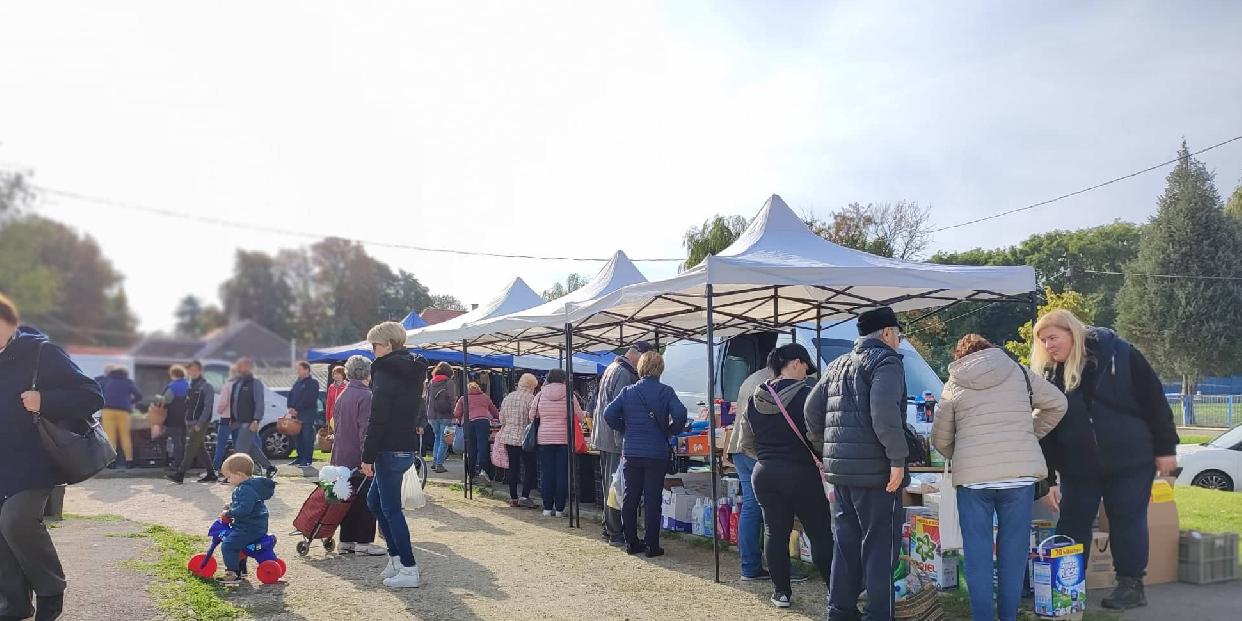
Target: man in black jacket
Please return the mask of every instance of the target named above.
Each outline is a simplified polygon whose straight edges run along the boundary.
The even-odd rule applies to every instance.
[[[277,471],[263,451],[258,435],[265,410],[265,387],[253,374],[253,362],[248,358],[240,358],[236,364],[238,376],[233,386],[229,404],[232,424],[239,431],[235,444],[235,450],[247,450],[255,463],[264,469],[266,478],[274,478]]]
[[[835,546],[831,572],[829,620],[851,620],[859,618],[857,602],[862,589],[869,593],[864,619],[892,620],[894,612],[892,576],[897,563],[903,513],[901,490],[906,481],[906,460],[909,452],[904,433],[906,394],[902,356],[896,350],[902,340],[901,326],[891,308],[883,307],[859,315],[858,326],[860,336],[852,351],[832,361],[808,397],[805,410],[808,432],[813,443],[822,443],[826,479],[834,485],[838,508],[832,522]]]
[[[183,457],[176,471],[166,476],[171,481],[178,484],[183,483],[185,474],[197,457],[206,465],[206,471],[198,482],[213,482],[217,480],[212,464],[211,456],[206,452],[205,441],[214,410],[214,388],[202,375],[203,370],[201,362],[196,360],[189,363],[186,368],[190,381],[190,385],[186,399],[187,408],[185,414],[185,421],[189,427],[190,435]],[[225,441],[222,437],[216,441]]]

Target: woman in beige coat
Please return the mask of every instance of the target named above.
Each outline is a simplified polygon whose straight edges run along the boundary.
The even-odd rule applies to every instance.
[[[1067,400],[1056,387],[1013,360],[1004,352],[977,334],[968,334],[958,342],[933,427],[932,444],[952,461],[952,470],[964,546],[966,578],[974,620],[1016,620],[1029,547],[1030,527],[1035,484],[1047,476],[1047,469],[1038,440],[1052,430],[1066,413]],[[994,617],[992,553],[994,519],[997,526],[995,543],[997,557],[998,591]]]

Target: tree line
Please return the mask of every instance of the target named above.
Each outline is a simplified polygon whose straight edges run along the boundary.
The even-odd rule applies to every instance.
[[[1183,141],[1178,164],[1167,176],[1165,191],[1156,199],[1157,213],[1142,225],[1120,221],[1094,227],[1038,233],[1011,247],[934,253],[927,262],[962,265],[1031,265],[1041,288],[1040,311],[1067,307],[1088,323],[1114,328],[1142,349],[1166,378],[1180,378],[1188,391],[1199,377],[1242,373],[1242,204],[1242,184],[1223,202],[1216,188],[1214,174],[1192,156]],[[888,204],[850,204],[822,220],[811,214],[803,217],[812,231],[831,242],[884,256],[916,260],[927,247],[929,212],[912,202]],[[953,346],[959,336],[975,331],[1024,358],[1031,338],[1030,309],[1025,305],[965,302],[909,326],[910,340],[938,373],[946,377]],[[688,230],[682,239],[688,256],[682,268],[689,268],[730,245],[749,224],[741,216],[716,216]]]

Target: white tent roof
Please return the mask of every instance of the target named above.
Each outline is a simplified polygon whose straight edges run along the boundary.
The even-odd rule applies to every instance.
[[[465,325],[455,336],[468,339],[489,335],[488,343],[477,350],[477,353],[493,352],[528,353],[521,343],[536,343],[554,346],[560,342],[555,339],[555,334],[561,334],[568,317],[579,307],[590,304],[625,287],[645,283],[646,279],[624,252],[618,250],[588,284],[555,300],[512,314]],[[616,346],[588,342],[579,342],[574,349],[581,351],[596,351],[612,349]]]
[[[440,344],[450,348],[460,344],[463,338],[460,334],[462,327],[470,324],[520,312],[545,303],[544,299],[526,284],[522,278],[518,277],[513,280],[499,295],[483,305],[467,313],[447,321],[422,328],[407,331],[407,347],[426,347],[432,344]]]
[[[632,285],[572,306],[556,317],[521,313],[525,322],[508,316],[474,328],[495,328],[486,340],[501,341],[520,325],[533,335],[536,327],[561,329],[567,321],[575,324],[579,344],[606,343],[617,346],[638,338],[648,338],[657,331],[669,338],[693,338],[705,332],[707,285],[713,286],[714,327],[721,336],[753,329],[773,329],[814,320],[820,311],[826,324],[845,320],[875,306],[888,305],[899,311],[934,308],[963,300],[988,301],[1017,301],[1036,288],[1035,270],[1028,266],[953,266],[890,259],[839,246],[816,236],[780,197],[773,194],[736,243],[687,272],[665,280]],[[549,345],[556,342],[544,337],[538,341]]]

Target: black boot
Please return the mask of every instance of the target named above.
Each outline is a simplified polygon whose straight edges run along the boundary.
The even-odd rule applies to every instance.
[[[166,479],[176,484],[183,484],[184,480],[184,475],[177,472],[172,472],[165,475]]]
[[[1118,584],[1111,594],[1100,602],[1104,608],[1118,610],[1126,610],[1147,605],[1143,583],[1141,578],[1125,577],[1118,576]]]
[[[53,621],[61,616],[64,600],[63,594],[54,596],[40,596],[36,598],[36,610],[35,621]]]
[[[216,482],[218,478],[215,472],[209,470],[196,481],[202,483],[207,483]]]

